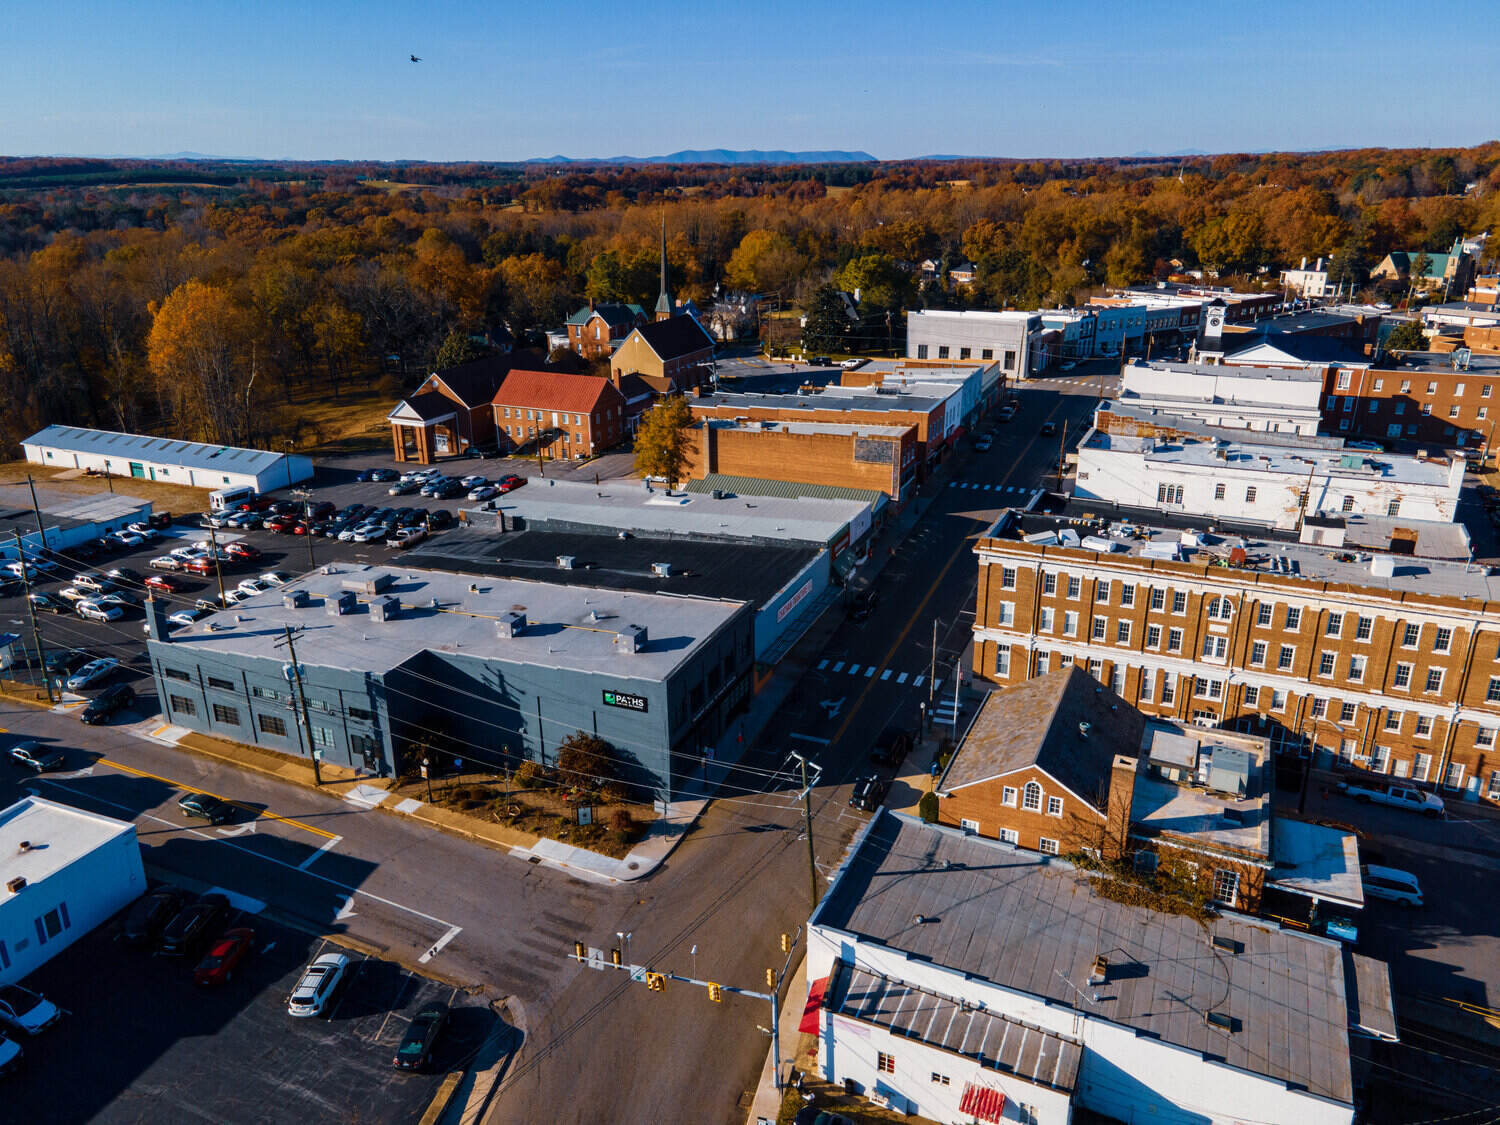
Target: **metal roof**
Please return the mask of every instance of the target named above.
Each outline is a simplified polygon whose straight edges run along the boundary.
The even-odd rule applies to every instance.
[[[1050,1089],[1071,1092],[1076,1082],[1083,1047],[1075,1040],[919,988],[837,961],[822,1006],[833,1014],[877,1026],[944,1051],[974,1059],[982,1066]]]
[[[690,481],[684,486],[688,492],[711,494],[716,488],[728,495],[747,495],[793,499],[804,497],[810,498],[855,500],[875,505],[877,511],[886,501],[886,495],[881,491],[806,482],[773,480],[709,472],[703,479]]]
[[[22,446],[30,445],[193,468],[239,473],[258,474],[282,463],[285,455],[262,450],[186,441],[175,439],[53,424],[24,440]]]
[[[1312,1093],[1347,1104],[1352,1101],[1345,974],[1339,943],[1289,931],[1229,912],[1204,926],[1190,917],[1115,902],[1093,893],[1090,875],[1058,860],[884,810],[872,820],[810,921],[917,959],[1044,1000],[1087,1018],[1115,1023],[1246,1071],[1304,1087]],[[1097,956],[1120,968],[1092,990],[1101,995],[1097,1006],[1082,994]],[[1235,1030],[1223,1030],[1205,1021],[1210,1011],[1232,1018]]]

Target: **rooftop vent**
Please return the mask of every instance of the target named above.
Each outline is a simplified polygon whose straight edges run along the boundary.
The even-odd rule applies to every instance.
[[[396,619],[399,615],[401,606],[400,599],[394,596],[385,596],[374,599],[369,606],[370,619],[375,622],[385,622]]]
[[[304,589],[283,591],[282,600],[284,608],[291,609],[298,609],[305,608],[308,603],[308,592]]]
[[[501,614],[497,619],[496,623],[497,637],[504,639],[512,639],[523,635],[527,624],[527,618],[524,612],[512,610]]]
[[[325,598],[325,611],[330,616],[341,616],[352,613],[357,603],[356,593],[351,590],[344,590],[338,593],[330,595]]]
[[[1227,1013],[1210,1011],[1205,1013],[1205,1021],[1214,1028],[1231,1033],[1237,1029],[1238,1021]]]
[[[723,489],[713,489],[711,492],[712,499],[717,500],[725,499]]]
[[[28,840],[23,840],[19,842],[19,852],[23,854],[32,850],[34,845]]]
[[[575,568],[576,562],[576,557],[571,555],[558,555],[556,558],[556,565],[558,569],[571,570]]]
[[[645,626],[631,624],[627,624],[620,627],[614,639],[614,645],[627,652],[638,653],[644,648],[647,640],[647,630]]]
[[[1108,959],[1103,955],[1099,955],[1094,959],[1087,982],[1092,986],[1106,984],[1108,977]]]
[[[666,578],[671,576],[672,570],[671,564],[666,562],[657,562],[651,564],[651,569],[654,576],[661,578]]]
[[[1242,951],[1243,947],[1242,943],[1234,939],[1214,934],[1212,938],[1212,945],[1217,950],[1236,955]]]
[[[7,890],[13,894],[19,893],[27,884],[27,880],[22,876],[17,876],[7,881],[6,886]]]

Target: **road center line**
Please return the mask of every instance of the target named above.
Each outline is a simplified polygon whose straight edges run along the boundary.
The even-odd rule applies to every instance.
[[[236,801],[228,802],[245,811],[255,813],[257,818],[276,821],[331,840],[340,839],[336,834],[291,818],[282,816],[267,810],[260,810]],[[96,764],[102,765],[135,775],[159,781],[170,786],[192,792],[214,796],[218,795],[185,783],[101,757]]]

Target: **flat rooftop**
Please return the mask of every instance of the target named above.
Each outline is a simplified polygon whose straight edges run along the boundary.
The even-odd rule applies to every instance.
[[[61,526],[72,526],[84,523],[102,522],[134,515],[152,502],[137,497],[111,492],[79,494],[40,486],[36,488],[37,502],[46,523]],[[11,518],[31,521],[31,530],[36,530],[30,489],[23,485],[0,485],[0,518]]]
[[[0,812],[0,904],[15,896],[3,888],[12,879],[23,876],[29,884],[40,884],[48,877],[118,837],[135,832],[134,824],[34,796],[24,798]],[[20,844],[28,841],[32,847],[23,853]]]
[[[1205,399],[1174,399],[1169,396],[1154,396],[1151,401],[1165,403],[1165,407],[1149,407],[1137,404],[1129,394],[1123,400],[1102,400],[1096,409],[1096,421],[1100,412],[1108,413],[1143,424],[1168,428],[1196,436],[1205,441],[1238,442],[1246,436],[1246,429],[1210,425],[1193,417],[1174,413],[1171,407],[1177,405],[1187,408],[1204,405]],[[1301,435],[1284,431],[1269,435],[1254,430],[1255,436],[1274,438],[1268,443],[1293,449],[1326,450],[1344,450],[1346,441],[1339,437],[1310,434]],[[1229,402],[1221,404],[1228,410],[1274,412],[1271,416],[1293,421],[1301,419],[1311,422],[1321,417],[1316,407],[1296,408],[1281,405]]]
[[[666,680],[701,644],[744,608],[735,601],[546,582],[411,567],[334,565],[306,575],[276,590],[255,596],[171,634],[168,641],[155,643],[164,660],[176,649],[189,657],[201,652],[284,661],[284,626],[301,627],[300,656],[307,665],[356,670],[389,670],[424,651],[456,653],[504,662],[656,680]],[[384,575],[394,580],[378,594],[359,593],[354,611],[342,616],[329,615],[324,601],[356,585],[370,584]],[[615,643],[620,628],[629,625],[647,626],[647,639],[640,652],[630,652]],[[497,623],[511,611],[524,612],[527,626],[519,637],[501,638]],[[401,608],[391,620],[374,621],[368,603],[382,597],[398,597]],[[304,608],[286,608],[283,595],[306,590],[310,603]],[[566,571],[577,583],[584,575]]]
[[[872,505],[877,512],[884,507],[889,499],[882,491],[798,481],[784,481],[727,474],[709,473],[703,479],[690,481],[685,486],[688,492],[711,494],[715,488],[735,498],[770,497],[793,499],[805,497],[823,499],[849,499]]]
[[[947,363],[908,359],[871,359],[852,371],[860,373],[876,372],[886,376],[896,376],[916,381],[927,379],[940,382],[967,380],[976,372],[995,365],[997,360],[980,360],[961,363]]]
[[[1136,778],[1130,818],[1151,834],[1186,837],[1201,845],[1225,849],[1267,860],[1271,854],[1269,777],[1265,740],[1225,731],[1195,729],[1177,724],[1147,723],[1141,754],[1149,768],[1160,760],[1149,752],[1157,734],[1195,741],[1197,754],[1223,747],[1245,751],[1253,759],[1244,797],[1212,793],[1201,786],[1175,783],[1143,772]]]
[[[507,516],[522,516],[528,529],[569,531],[625,530],[647,534],[683,535],[713,541],[753,540],[773,544],[792,542],[822,547],[871,508],[869,503],[850,499],[835,499],[733,496],[715,500],[711,494],[671,491],[655,486],[649,492],[643,482],[615,480],[597,486],[583,482],[544,483],[534,479],[530,485],[496,498],[496,509]],[[475,511],[470,518],[482,522],[488,514]]]
[[[775,432],[810,435],[870,436],[875,437],[898,438],[913,427],[909,426],[854,423],[817,422],[789,420],[748,420],[744,422],[726,418],[705,418],[698,424],[720,429],[742,430],[748,432]]]
[[[1500,376],[1500,355],[1472,353],[1466,367],[1455,367],[1454,353],[1422,352],[1401,352],[1401,364],[1379,368],[1382,372],[1389,371],[1399,375],[1404,372],[1446,373],[1458,376],[1468,375],[1479,376]]]
[[[1131,509],[1097,501],[1070,499],[1059,510],[1032,513],[1011,509],[1001,514],[986,537],[1065,546],[1124,555],[1206,564],[1228,561],[1233,548],[1242,547],[1248,552],[1245,565],[1236,569],[1279,577],[1272,568],[1272,558],[1283,557],[1296,566],[1293,576],[1308,580],[1341,583],[1394,592],[1500,601],[1500,579],[1487,566],[1420,555],[1392,555],[1386,550],[1302,544],[1292,536],[1225,518],[1169,517],[1158,511]],[[1431,521],[1397,520],[1389,521],[1396,528],[1426,530],[1434,526]],[[1372,561],[1389,558],[1393,572],[1389,577],[1373,573]],[[1197,541],[1184,543],[1184,534]]]
[[[764,605],[817,555],[821,548],[808,544],[783,543],[775,546],[746,542],[729,544],[709,541],[687,534],[675,537],[635,535],[623,540],[616,533],[534,530],[487,534],[472,529],[463,536],[441,536],[426,549],[408,557],[411,565],[570,587],[581,584],[614,590],[684,595]],[[663,579],[651,570],[656,563],[670,563],[672,573]],[[557,558],[570,555],[576,562],[573,570],[558,568]]]
[[[946,399],[947,395],[937,398],[920,397],[903,391],[897,394],[870,394],[857,398],[844,394],[826,392],[858,389],[831,385],[822,392],[809,394],[713,393],[689,401],[691,406],[747,410],[753,409],[821,411],[833,412],[878,411],[930,412]]]
[[[1404,486],[1440,489],[1448,488],[1452,463],[1450,459],[1336,449],[1321,449],[1251,441],[1209,440],[1194,441],[1156,436],[1137,436],[1091,430],[1079,447],[1102,451],[1142,455],[1148,465],[1194,468],[1230,473],[1254,472],[1368,482],[1381,481]]]
[[[912,310],[907,316],[935,319],[953,319],[962,321],[1004,323],[1026,323],[1031,317],[1037,317],[1042,314],[1036,311],[1006,310],[995,311],[985,310],[947,310],[928,309],[924,310]]]
[[[1272,847],[1275,866],[1267,881],[1286,890],[1361,908],[1364,903],[1357,838],[1354,833],[1281,816],[1272,822]]]
[[[1347,1104],[1352,1100],[1344,967],[1339,945],[1228,912],[1204,927],[1191,918],[1118,903],[1094,894],[1089,874],[1057,860],[883,810],[871,821],[811,921],[962,974],[1045,999],[1050,1005],[1123,1026],[1246,1071],[1305,1087],[1309,1092]],[[1101,987],[1098,1007],[1080,998],[1095,958],[1102,954],[1122,970]],[[1238,1021],[1234,1032],[1219,1031],[1204,1020],[1210,1010]],[[1211,935],[1235,943],[1238,952],[1220,951],[1210,944]]]
[[[1258,382],[1315,383],[1321,387],[1323,377],[1321,372],[1305,368],[1262,368],[1239,366],[1227,363],[1219,365],[1134,360],[1126,365],[1123,373],[1125,377],[1147,375],[1153,371],[1203,377],[1208,380],[1242,379]]]

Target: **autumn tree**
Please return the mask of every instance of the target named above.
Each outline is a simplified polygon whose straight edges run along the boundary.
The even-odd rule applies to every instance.
[[[160,306],[152,308],[153,320],[148,339],[148,360],[163,399],[172,405],[178,428],[195,430],[211,442],[233,445],[247,445],[251,437],[251,397],[256,377],[256,350],[249,345],[247,316],[225,289],[191,279],[174,290]]]
[[[789,291],[796,280],[806,269],[807,263],[790,240],[780,233],[770,230],[754,230],[747,233],[730,256],[725,271],[725,281],[731,288],[755,292]]]
[[[660,401],[642,417],[635,439],[635,471],[644,478],[653,477],[663,478],[671,488],[682,480],[694,448],[692,429],[694,417],[686,399],[679,395],[673,395]]]
[[[485,353],[468,335],[455,326],[448,333],[438,351],[435,360],[435,366],[440,370],[456,367],[479,358]]]

